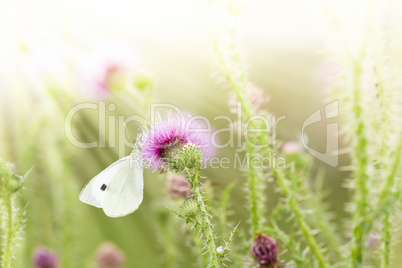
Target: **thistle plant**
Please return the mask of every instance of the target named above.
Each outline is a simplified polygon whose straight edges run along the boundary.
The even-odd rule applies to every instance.
[[[5,162],[0,159],[0,195],[2,236],[1,247],[1,268],[7,268],[12,267],[12,260],[15,256],[14,254],[17,239],[25,221],[25,210],[23,209],[17,208],[15,195],[23,188],[24,178],[15,174],[14,173],[14,168],[12,164]]]
[[[298,193],[294,191],[293,181],[286,178],[283,170],[272,162],[269,170],[256,169],[252,164],[254,159],[262,158],[266,156],[274,155],[277,149],[274,135],[268,135],[264,132],[259,132],[246,136],[250,142],[246,143],[245,150],[250,158],[247,169],[248,181],[247,193],[249,197],[251,220],[251,232],[253,236],[257,234],[264,228],[265,220],[263,206],[265,200],[263,192],[267,177],[274,177],[277,183],[279,190],[284,196],[286,200],[287,207],[292,214],[311,252],[314,256],[320,267],[330,267],[324,256],[324,251],[317,242],[310,227],[303,216],[304,212],[299,203]],[[239,12],[234,13],[227,9],[226,1],[211,1],[211,3],[207,3],[207,12],[218,12],[225,21],[209,21],[206,13],[205,20],[212,46],[212,54],[218,67],[223,75],[227,80],[241,105],[243,120],[248,120],[259,115],[261,105],[257,105],[250,97],[251,90],[247,88],[251,84],[248,79],[244,62],[245,61],[240,51],[236,29]],[[250,129],[265,129],[261,122],[256,120],[249,124]]]
[[[396,38],[389,25],[393,23],[381,10],[384,0],[348,1],[346,10],[336,1],[322,0],[323,16],[327,21],[329,38],[323,60],[329,57],[336,66],[336,77],[324,86],[332,91],[309,92],[316,97],[321,94],[339,103],[339,116],[328,118],[340,124],[340,133],[326,133],[342,139],[337,151],[326,150],[325,155],[338,155],[341,167],[327,168],[325,159],[314,158],[305,138],[305,124],[300,133],[287,130],[281,141],[276,134],[275,111],[279,108],[277,92],[251,79],[259,74],[250,68],[242,47],[241,25],[246,9],[246,0],[200,0],[202,7],[206,44],[217,82],[226,90],[227,98],[222,101],[216,97],[223,93],[213,92],[205,106],[198,98],[194,102],[207,116],[216,111],[226,114],[213,119],[237,118],[228,122],[231,140],[220,154],[230,153],[230,157],[245,156],[244,165],[224,166],[226,159],[219,159],[219,169],[212,171],[210,144],[227,135],[220,129],[212,135],[203,135],[205,129],[191,114],[178,109],[148,120],[153,108],[154,77],[140,65],[138,59],[127,46],[113,45],[78,54],[76,59],[62,63],[66,78],[62,83],[52,75],[52,70],[34,67],[44,81],[39,87],[35,81],[19,81],[5,94],[18,96],[11,101],[6,100],[4,120],[9,126],[0,128],[8,156],[21,171],[33,166],[34,170],[26,191],[21,191],[25,183],[11,164],[0,161],[1,268],[13,267],[13,257],[17,255],[16,266],[53,267],[114,267],[133,266],[146,267],[159,262],[158,253],[164,253],[162,267],[258,267],[265,268],[300,267],[304,268],[349,267],[353,268],[372,267],[390,268],[398,267],[398,227],[401,220],[402,102],[400,71],[400,45],[388,44]],[[107,209],[128,208],[143,201],[137,213],[121,220],[107,219],[104,214],[78,203],[78,179],[82,184],[97,170],[131,150],[130,158],[138,153],[143,166],[133,169],[126,157],[117,161],[98,176],[86,188],[84,201]],[[43,34],[53,44],[58,44],[44,28],[48,23],[31,23],[37,31],[28,38],[38,41]],[[140,124],[134,146],[126,140],[127,123],[132,119]],[[0,15],[7,22],[16,14],[24,14],[25,5],[20,8],[9,4]],[[26,238],[19,252],[15,242],[27,217]],[[168,101],[191,98],[188,93],[196,83],[189,78],[191,85]],[[62,31],[67,39],[73,38],[76,24],[70,20]],[[97,144],[97,148],[76,148],[69,143],[72,135],[81,144]],[[167,61],[156,54],[146,60],[161,65]],[[326,106],[320,112],[322,124],[331,111]],[[336,175],[342,177],[334,183],[347,189],[336,189],[329,179]],[[47,66],[45,54],[36,56],[42,64]],[[268,28],[279,30],[279,24],[264,24]],[[26,214],[18,205],[29,202]],[[63,50],[73,54],[73,46],[65,45]],[[84,103],[83,111],[70,114]],[[29,54],[29,45],[23,44],[24,53]],[[149,40],[148,36],[141,41],[143,48]],[[184,79],[185,74],[179,72],[175,78]],[[264,75],[273,77],[277,74],[267,71]],[[260,164],[263,159],[269,159],[269,165]],[[163,72],[172,67],[170,63],[162,68]],[[209,94],[206,88],[196,94]],[[127,214],[117,212],[109,215],[122,216]],[[112,24],[107,23],[105,28],[112,31]],[[238,144],[232,143],[235,134]],[[318,131],[312,137],[314,144]],[[13,41],[5,44],[14,47]],[[26,89],[34,87],[27,95]],[[296,137],[301,134],[301,143]]]
[[[205,247],[209,253],[209,262],[208,267],[212,267],[216,268],[221,266],[223,253],[219,251],[216,242],[216,236],[207,206],[201,191],[200,174],[204,154],[202,140],[198,131],[199,127],[196,123],[191,120],[191,115],[181,112],[176,115],[169,114],[167,119],[149,125],[138,138],[137,141],[140,148],[144,165],[154,170],[163,173],[170,171],[181,173],[185,175],[192,191],[192,198],[185,201],[180,207],[178,211],[179,216],[185,219],[186,223],[192,223],[195,228],[199,228],[205,238]]]

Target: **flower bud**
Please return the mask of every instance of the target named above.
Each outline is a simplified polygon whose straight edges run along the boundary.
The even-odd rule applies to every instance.
[[[32,262],[33,266],[37,268],[54,268],[58,267],[59,260],[57,256],[50,250],[45,247],[41,246],[38,246],[34,251]]]
[[[251,252],[253,256],[258,262],[260,266],[261,267],[275,267],[278,263],[278,255],[277,242],[273,239],[266,235],[261,233],[259,233],[255,239],[251,247]]]
[[[190,188],[190,185],[185,177],[181,175],[173,175],[168,177],[166,186],[170,197],[173,199],[178,199],[182,198],[185,199],[189,198],[192,194],[192,192]]]
[[[199,218],[200,216],[200,212],[197,203],[192,199],[187,199],[183,204],[182,203],[178,209],[177,214],[184,219],[185,219],[186,223],[193,222],[196,226],[200,220]]]
[[[122,267],[125,261],[125,256],[123,252],[114,244],[110,242],[106,242],[102,244],[98,248],[95,259],[97,267],[100,268],[115,268]]]
[[[171,147],[167,152],[165,158],[165,164],[168,170],[171,170],[177,172],[183,172],[184,170],[193,168],[197,166],[200,166],[203,159],[203,151],[198,148],[194,143],[188,143],[183,145],[179,144],[175,147]]]
[[[16,192],[21,189],[23,185],[24,179],[22,176],[20,176],[13,174],[13,172],[14,166],[11,164],[6,162],[2,162],[0,158],[0,188],[1,193],[6,194],[11,194]]]

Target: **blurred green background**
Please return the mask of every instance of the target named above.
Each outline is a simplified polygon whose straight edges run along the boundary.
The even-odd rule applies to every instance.
[[[64,134],[64,116],[68,109],[81,102],[98,103],[95,99],[83,97],[74,74],[85,57],[97,46],[113,41],[124,43],[137,57],[141,69],[153,74],[155,85],[152,103],[170,103],[185,111],[210,118],[214,129],[227,128],[227,122],[223,120],[212,121],[215,116],[228,115],[235,118],[229,111],[227,103],[229,90],[222,88],[208,53],[207,40],[201,17],[200,4],[196,1],[175,0],[127,1],[22,1],[0,2],[0,159],[15,163],[18,173],[22,174],[33,167],[20,198],[22,204],[28,202],[26,227],[17,254],[16,267],[29,267],[33,247],[42,244],[59,251],[61,239],[72,239],[76,245],[76,262],[89,264],[99,244],[105,241],[112,241],[125,252],[127,259],[125,267],[164,267],[164,244],[158,219],[165,216],[169,204],[163,176],[145,171],[145,199],[137,212],[122,218],[107,218],[102,210],[78,202],[78,194],[86,182],[119,158],[118,148],[77,148],[67,144]],[[246,11],[239,20],[240,41],[248,62],[250,80],[270,96],[268,111],[277,116],[287,116],[278,126],[278,138],[284,141],[299,141],[302,124],[308,116],[330,102],[327,81],[335,70],[324,60],[323,53],[327,33],[319,1],[270,1],[258,0],[246,2]],[[246,200],[242,188],[245,182],[244,173],[234,169],[205,169],[202,174],[216,183],[213,189],[217,195],[232,181],[238,182],[230,200],[231,219],[234,223],[241,222],[241,228],[246,229],[248,216],[245,206]],[[335,222],[342,228],[347,191],[341,187],[347,174],[316,160],[313,168],[325,167],[329,210],[335,213]],[[78,112],[74,120],[74,133],[80,141],[98,141],[98,112],[93,109]],[[126,92],[113,92],[107,103],[117,105],[114,112],[107,111],[107,116],[128,116],[139,112],[136,98]],[[325,145],[325,121],[307,129],[311,147],[322,151]],[[194,255],[187,246],[191,241],[179,240],[179,267],[192,267]],[[277,194],[270,188],[266,189],[268,211],[277,201]],[[239,148],[225,148],[217,152],[218,157],[232,157]],[[71,237],[60,238],[66,223],[71,230]],[[130,136],[135,139],[138,125],[128,125]],[[119,132],[109,137],[108,131],[105,138],[119,144]],[[176,224],[172,228],[182,229],[184,224],[166,220],[166,224]],[[33,64],[30,55],[38,51],[42,53]],[[218,138],[224,142],[229,138],[226,132]],[[339,165],[346,165],[349,160],[342,158]],[[68,188],[69,196],[58,195]],[[66,211],[68,218],[60,215]],[[126,155],[132,150],[127,146]],[[42,69],[49,73],[43,76]]]

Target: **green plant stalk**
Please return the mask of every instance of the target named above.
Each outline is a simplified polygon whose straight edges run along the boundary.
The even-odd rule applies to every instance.
[[[350,60],[353,65],[353,76],[352,111],[355,120],[356,128],[354,134],[357,138],[353,149],[354,155],[352,156],[355,163],[354,179],[355,185],[355,191],[354,204],[356,204],[356,210],[353,215],[353,239],[351,249],[351,267],[361,267],[363,264],[363,254],[365,246],[364,240],[370,229],[370,223],[367,219],[368,205],[369,207],[368,196],[369,192],[367,186],[367,182],[369,178],[367,172],[368,161],[367,146],[368,142],[366,132],[366,128],[363,116],[362,105],[362,95],[360,82],[362,71],[362,67],[358,62],[358,60],[364,59],[365,49],[363,41],[358,57],[354,58],[351,53],[337,19],[333,17],[327,5],[326,1],[322,1],[325,13],[329,19],[329,24],[333,30],[339,37],[339,45],[344,48],[345,56]],[[366,35],[370,27],[366,27]]]
[[[12,204],[11,195],[7,193],[7,196],[4,196],[3,204],[5,208],[5,211],[7,215],[3,220],[3,230],[5,230],[4,238],[5,238],[2,244],[2,251],[3,255],[2,264],[2,268],[7,268],[11,267],[10,265],[10,261],[12,254],[12,243],[14,236],[13,225],[13,208]]]
[[[368,233],[370,228],[367,219],[368,208],[369,206],[368,198],[369,190],[368,192],[367,182],[369,178],[367,172],[368,159],[367,148],[368,141],[367,139],[365,122],[363,117],[362,102],[362,94],[360,84],[362,70],[360,65],[355,61],[354,66],[353,99],[352,108],[356,122],[355,121],[356,126],[355,133],[356,139],[353,151],[355,152],[354,156],[355,165],[354,178],[356,187],[355,190],[355,196],[356,212],[353,216],[353,238],[351,254],[351,267],[362,267],[363,263],[365,243],[365,238]]]
[[[232,30],[228,30],[231,34],[233,40],[233,44],[230,48],[236,56],[231,59],[227,58],[224,51],[221,50],[219,43],[219,38],[211,34],[215,56],[217,62],[221,68],[224,75],[229,82],[238,99],[241,104],[242,119],[249,119],[254,115],[250,101],[248,97],[247,88],[248,80],[237,49],[235,40],[236,38],[234,29]],[[254,147],[248,143],[246,143],[246,153],[248,154],[249,158],[247,169],[248,179],[248,197],[250,205],[252,236],[255,236],[262,227],[264,221],[263,217],[264,213],[262,203],[263,203],[262,178],[262,170],[257,170],[253,165],[253,160],[256,155],[256,151]],[[262,129],[256,121],[251,121],[250,127],[256,129]],[[208,23],[206,22],[207,27],[212,34],[213,31],[208,27]],[[229,64],[228,61],[232,61]]]
[[[327,240],[328,244],[334,251],[338,257],[342,260],[344,260],[344,257],[340,249],[341,249],[341,244],[338,238],[336,237],[334,232],[329,222],[325,216],[325,212],[321,204],[323,202],[321,198],[320,199],[310,200],[308,201],[310,205],[310,207],[314,207],[315,211],[314,215],[316,220],[316,224],[323,234]]]
[[[326,211],[323,205],[324,204],[323,187],[324,175],[319,172],[320,175],[317,176],[315,181],[307,186],[308,188],[303,187],[301,193],[304,196],[313,195],[314,193],[315,196],[311,198],[307,198],[306,201],[310,209],[314,209],[314,219],[311,220],[310,224],[314,227],[320,229],[327,242],[328,246],[332,248],[337,257],[342,261],[344,261],[345,257],[341,250],[341,243],[340,239],[336,235],[331,227],[331,223],[328,217],[326,217]],[[291,180],[300,181],[300,177],[293,178],[293,176]],[[306,168],[306,170],[309,170],[311,166],[311,162]],[[308,190],[314,188],[314,192]],[[292,175],[297,177],[297,174]]]
[[[235,56],[231,58],[226,57],[225,52],[220,49],[219,38],[213,35],[213,31],[208,31],[212,34],[213,45],[216,60],[221,67],[222,71],[229,82],[238,99],[242,105],[242,110],[243,118],[249,119],[255,114],[252,110],[250,101],[248,97],[247,88],[248,82],[242,62],[236,43],[236,33],[235,29],[227,29],[232,39],[231,47],[226,48]],[[246,142],[246,152],[250,157],[248,164],[248,179],[250,207],[252,223],[252,232],[254,236],[261,228],[263,224],[263,209],[261,205],[263,197],[262,187],[262,170],[256,170],[252,164],[254,159],[258,154],[257,149]],[[290,200],[289,205],[296,218],[309,247],[318,261],[320,267],[329,267],[321,252],[315,239],[311,234],[311,230],[303,218],[300,207],[298,206],[296,197],[286,183],[284,176],[280,171],[276,169],[272,169],[280,187],[285,196]],[[251,121],[250,128],[261,129],[261,126],[255,121]],[[261,142],[265,140],[263,133],[259,133],[255,138]]]
[[[230,183],[225,189],[222,195],[220,204],[219,215],[218,217],[219,219],[220,230],[222,234],[226,234],[227,232],[227,207],[230,194],[233,189],[235,185],[234,183]]]
[[[382,234],[381,238],[383,245],[381,260],[381,268],[388,268],[390,263],[390,254],[391,250],[390,246],[391,242],[391,231],[390,233],[391,226],[390,217],[389,213],[385,213],[382,223]]]
[[[379,205],[385,203],[388,196],[396,182],[395,181],[397,171],[400,164],[401,157],[402,143],[402,136],[401,136],[397,147],[395,152],[396,154],[389,174],[386,178],[384,186],[379,199]],[[390,211],[386,210],[383,217],[382,224],[382,234],[381,238],[383,245],[381,260],[381,267],[384,268],[389,267],[390,260],[390,256],[391,248],[390,250],[391,240],[391,235],[390,228],[391,230],[390,215]]]
[[[300,207],[298,204],[297,196],[293,193],[287,184],[283,173],[275,167],[272,167],[272,171],[275,178],[282,192],[285,196],[287,198],[289,207],[294,215],[296,220],[307,243],[312,253],[318,261],[319,267],[324,268],[329,268],[329,266],[315,239],[309,226],[305,220]]]
[[[208,249],[210,257],[210,264],[209,264],[211,268],[220,268],[220,262],[218,257],[217,248],[215,242],[215,236],[213,232],[213,228],[212,224],[210,220],[210,216],[208,212],[200,190],[199,175],[200,168],[199,166],[195,168],[195,172],[191,179],[191,184],[193,192],[193,195],[198,205],[199,209],[201,213],[201,225],[200,227],[203,234],[205,235],[206,245]]]

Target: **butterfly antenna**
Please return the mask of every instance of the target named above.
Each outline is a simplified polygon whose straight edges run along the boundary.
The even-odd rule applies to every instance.
[[[133,143],[133,142],[130,135],[126,124],[124,123],[122,124],[124,125],[126,132],[127,136],[128,136],[131,143],[132,145]],[[134,150],[134,145],[133,148]]]

